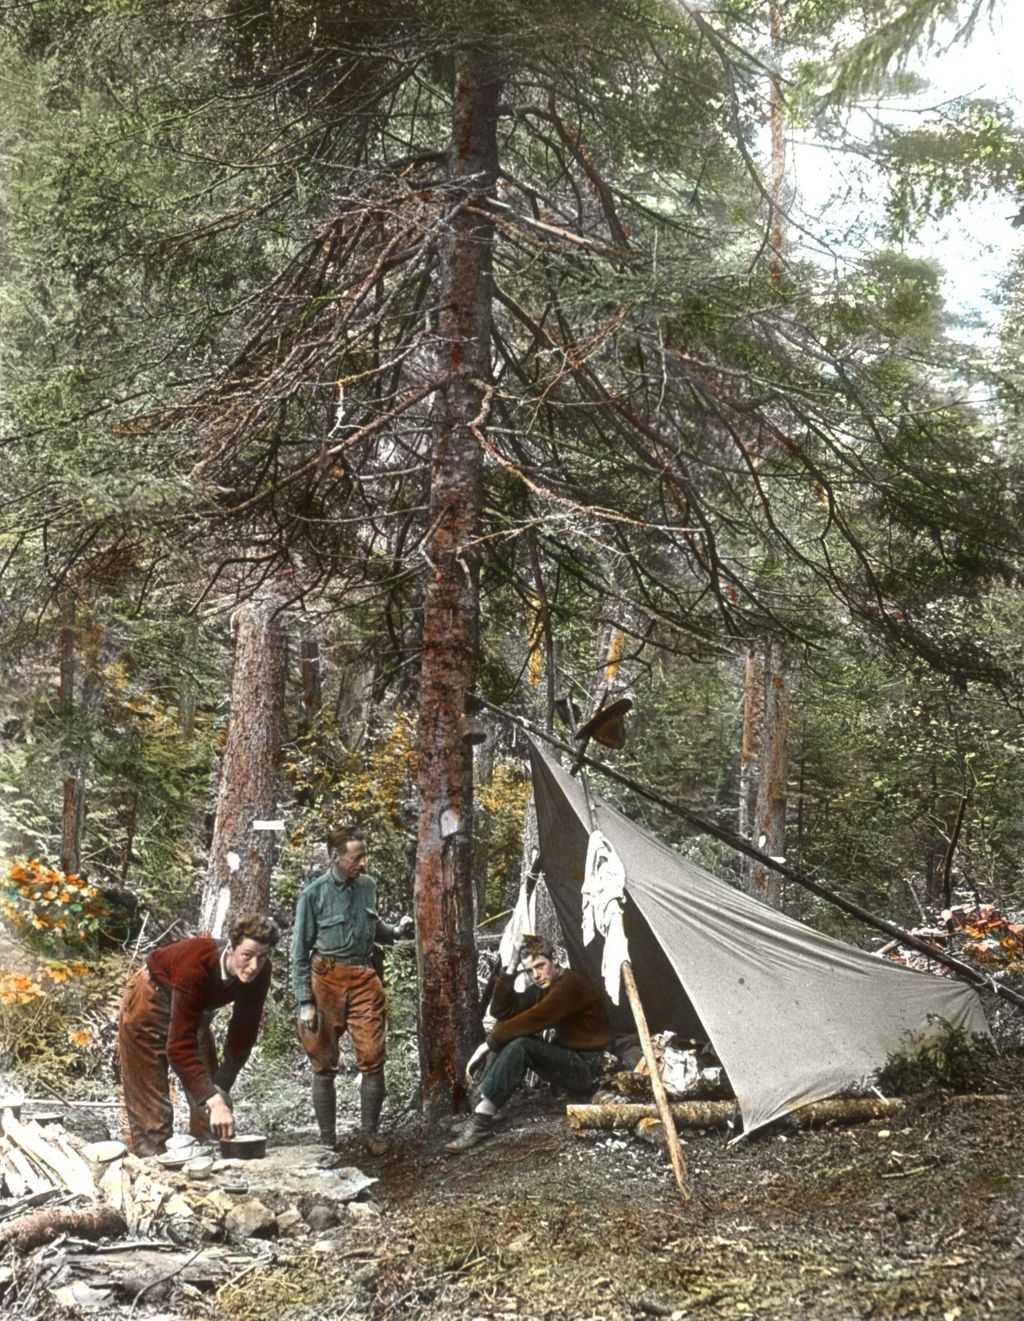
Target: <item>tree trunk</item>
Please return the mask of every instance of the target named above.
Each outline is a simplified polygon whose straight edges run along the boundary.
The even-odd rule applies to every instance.
[[[267,912],[275,838],[271,830],[253,828],[255,821],[276,815],[285,695],[286,648],[276,600],[268,598],[243,604],[237,611],[235,649],[227,733],[222,757],[211,853],[201,909],[200,927],[220,936],[228,912]]]
[[[81,848],[85,814],[85,782],[81,770],[76,768],[68,771],[63,780],[62,842],[60,857],[60,868],[66,874],[78,874],[81,864]]]
[[[60,855],[60,868],[66,874],[78,873],[81,865],[82,843],[85,815],[85,784],[84,777],[71,744],[73,737],[71,733],[75,701],[76,655],[76,608],[73,596],[68,595],[61,598],[61,625],[59,634],[58,679],[58,709],[64,726],[63,733],[65,760],[63,783],[62,829]]]
[[[772,164],[771,202],[772,206],[770,243],[772,252],[771,265],[771,277],[774,283],[781,282],[784,233],[783,190],[785,170],[784,101],[781,65],[783,56],[781,11],[777,0],[770,0],[769,10],[772,62],[773,68],[770,84],[770,117]]]
[[[751,823],[756,799],[757,761],[761,748],[764,714],[764,660],[761,651],[752,646],[745,656],[743,683],[743,702],[737,834],[748,839],[752,837]]]
[[[788,691],[781,645],[772,642],[765,648],[764,729],[755,814],[754,845],[771,857],[784,858],[787,795],[786,791],[788,767]],[[751,893],[775,907],[781,907],[781,878],[779,874],[755,863],[751,875]]]
[[[484,423],[483,385],[490,377],[492,222],[461,207],[453,212],[442,252],[439,330],[449,376],[437,400],[433,425],[432,484],[426,553],[429,566],[422,636],[419,708],[419,769],[420,805],[415,893],[420,980],[420,1048],[422,1104],[428,1125],[461,1106],[465,1098],[464,1063],[480,1035],[480,1010],[476,977],[472,859],[472,752],[459,736],[458,721],[475,678],[478,643],[478,582],[475,547],[481,504],[482,452],[473,431]],[[496,177],[499,76],[493,58],[475,50],[464,54],[455,99],[449,174],[463,199],[485,203]]]
[[[311,728],[320,710],[322,700],[319,643],[316,638],[302,638],[300,657],[302,692],[302,728],[307,731]]]

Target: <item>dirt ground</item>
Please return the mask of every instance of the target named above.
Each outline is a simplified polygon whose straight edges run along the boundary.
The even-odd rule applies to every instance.
[[[248,1241],[230,1279],[207,1291],[169,1287],[102,1313],[138,1321],[204,1318],[208,1321],[456,1320],[613,1321],[647,1317],[836,1321],[913,1317],[957,1321],[1024,1316],[1024,1061],[1010,1062],[1000,1083],[1009,1096],[968,1105],[946,1096],[917,1100],[895,1120],[812,1131],[774,1131],[732,1144],[723,1131],[685,1133],[691,1202],[683,1207],[663,1153],[628,1134],[574,1137],[565,1126],[564,1103],[544,1087],[514,1100],[492,1138],[472,1152],[451,1156],[441,1149],[446,1133],[426,1137],[410,1115],[398,1124],[394,1151],[374,1161],[350,1138],[338,1162],[359,1167],[376,1182],[351,1202],[333,1207],[323,1228],[298,1225],[291,1235]],[[314,1179],[301,1200],[275,1170],[315,1158],[304,1080],[292,1076],[267,1101],[268,1162],[251,1162],[251,1178],[278,1214],[296,1199],[305,1216],[330,1181]],[[79,1315],[56,1307],[44,1288],[25,1289],[32,1263],[5,1263],[24,1287],[8,1293],[6,1317],[39,1320]]]
[[[692,1202],[684,1209],[663,1156],[635,1138],[604,1134],[588,1140],[570,1136],[555,1098],[536,1095],[516,1108],[493,1139],[473,1152],[451,1157],[411,1140],[380,1163],[374,1197],[384,1212],[371,1234],[374,1268],[340,1310],[320,1315],[425,1318],[542,1318],[546,1321],[620,1321],[634,1317],[813,1319],[820,1321],[908,1317],[956,1319],[1024,1317],[1024,1109],[1020,1096],[969,1107],[948,1101],[922,1106],[896,1123],[767,1135],[730,1145],[725,1134],[707,1132],[685,1136]]]

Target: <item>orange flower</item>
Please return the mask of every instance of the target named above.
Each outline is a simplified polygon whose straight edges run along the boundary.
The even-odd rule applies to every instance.
[[[16,974],[11,974],[0,979],[0,1002],[7,1003],[26,1004],[32,1001],[44,998],[44,993],[37,983],[27,977]]]
[[[63,889],[58,897],[58,902],[65,905],[71,901],[71,894],[67,889]]]
[[[84,1047],[90,1046],[93,1042],[92,1034],[88,1029],[69,1030],[69,1038],[75,1046]]]

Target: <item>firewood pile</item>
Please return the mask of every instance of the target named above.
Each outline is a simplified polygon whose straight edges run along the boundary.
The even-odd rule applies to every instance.
[[[161,1279],[174,1277],[176,1287],[203,1291],[226,1281],[243,1265],[273,1249],[270,1240],[320,1235],[380,1213],[366,1195],[376,1181],[319,1148],[296,1146],[274,1150],[261,1160],[224,1160],[202,1155],[175,1169],[157,1157],[137,1158],[118,1140],[87,1142],[67,1130],[57,1115],[40,1122],[13,1105],[0,1105],[0,1310],[10,1303],[16,1275],[25,1276],[27,1254],[34,1253],[35,1278],[59,1304],[98,1309],[155,1288]]]

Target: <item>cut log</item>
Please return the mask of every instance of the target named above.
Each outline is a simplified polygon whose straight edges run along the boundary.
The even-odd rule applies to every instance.
[[[109,1207],[85,1210],[76,1210],[65,1206],[39,1210],[18,1217],[0,1229],[0,1247],[11,1243],[18,1251],[25,1252],[65,1235],[94,1240],[106,1237],[117,1237],[127,1232],[127,1226],[123,1216]]]
[[[832,1123],[857,1123],[897,1115],[909,1104],[905,1098],[859,1098],[835,1098],[808,1104],[790,1113],[784,1121],[803,1128]],[[597,1105],[571,1105],[566,1107],[567,1121],[573,1132],[634,1128],[641,1120],[660,1116],[657,1107],[651,1104],[609,1103]],[[672,1102],[669,1109],[676,1126],[705,1128],[733,1126],[741,1120],[736,1101],[706,1101]],[[966,1094],[946,1098],[949,1103],[957,1105],[1006,1101],[1007,1096],[990,1094]]]
[[[570,1105],[566,1107],[566,1115],[569,1126],[574,1132],[593,1130],[632,1129],[643,1119],[660,1117],[658,1107],[653,1104],[631,1103],[606,1103],[590,1105]],[[706,1102],[670,1102],[669,1111],[677,1127],[715,1127],[724,1126],[738,1119],[739,1111],[736,1101],[710,1101]]]
[[[95,1198],[96,1193],[94,1179],[88,1164],[66,1143],[63,1148],[55,1142],[43,1137],[41,1130],[34,1123],[22,1123],[8,1110],[4,1110],[2,1120],[3,1130],[10,1142],[54,1174],[61,1185],[74,1194]]]

